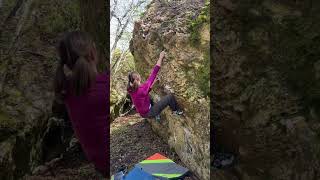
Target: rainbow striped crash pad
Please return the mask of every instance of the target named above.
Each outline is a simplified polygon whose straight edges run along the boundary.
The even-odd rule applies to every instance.
[[[175,163],[175,162],[168,158],[158,153],[156,153],[148,158],[136,164],[132,170],[128,172],[128,174],[122,179],[120,180],[159,180],[178,179],[182,179],[189,171],[188,169],[181,166]],[[117,179],[113,178],[115,179],[113,180],[119,180]]]

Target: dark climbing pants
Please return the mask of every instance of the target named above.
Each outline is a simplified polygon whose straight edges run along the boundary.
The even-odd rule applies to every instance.
[[[148,118],[150,118],[154,117],[158,115],[168,106],[169,106],[172,111],[176,111],[179,110],[179,107],[175,98],[173,94],[169,94],[161,98],[162,99],[158,102],[154,103],[152,99],[151,100],[151,107],[149,113],[147,115]]]

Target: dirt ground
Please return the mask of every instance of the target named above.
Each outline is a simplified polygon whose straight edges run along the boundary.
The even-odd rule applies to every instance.
[[[162,139],[153,132],[150,124],[145,120],[136,114],[123,117],[118,117],[111,125],[110,149],[111,153],[110,154],[111,174],[114,174],[122,166],[126,167],[129,169],[133,167],[137,163],[143,160],[156,153],[159,153],[171,159],[180,165],[184,166],[176,153],[169,146],[166,142],[162,141]],[[191,172],[188,178],[187,176],[184,180],[198,180],[198,178],[194,176]]]
[[[122,165],[130,169],[137,163],[156,153],[159,153],[171,159],[180,165],[184,166],[176,153],[170,148],[166,142],[165,142],[152,131],[151,126],[146,120],[136,114],[124,117],[120,117],[114,120],[111,125],[110,148],[111,153],[110,154],[111,175],[115,173]],[[30,175],[25,176],[24,180],[103,180],[95,170],[93,164],[87,161],[83,153],[79,144],[68,153],[64,154],[63,158],[53,160],[45,165],[37,167],[37,171]],[[191,172],[189,176],[184,179],[186,180],[200,180]]]
[[[64,157],[55,159],[43,165],[36,168],[38,170],[31,175],[26,176],[23,180],[100,180],[104,179],[95,171],[93,164],[87,161],[83,153],[79,144],[68,153],[64,154]]]

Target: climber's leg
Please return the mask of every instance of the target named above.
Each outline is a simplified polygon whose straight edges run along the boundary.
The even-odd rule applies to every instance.
[[[152,105],[148,114],[148,117],[154,117],[160,114],[162,110],[166,108],[168,105],[166,101],[164,100],[166,99],[161,99],[160,101]]]
[[[172,94],[168,95],[165,97],[168,98],[168,103],[170,107],[173,112],[173,114],[178,115],[182,115],[183,113],[183,112],[180,108],[178,104],[174,95]]]
[[[167,98],[168,103],[172,111],[178,111],[180,109],[176,100],[175,96],[172,94],[170,94],[166,96],[163,98]]]
[[[154,105],[154,101],[152,97],[149,95],[151,107],[152,106]]]
[[[154,101],[152,97],[150,96],[152,95],[149,95],[151,107],[154,106]],[[161,119],[160,114],[156,115],[155,116],[156,121],[158,121],[158,123]]]
[[[162,110],[164,110],[168,105],[172,111],[178,111],[180,110],[176,100],[173,94],[169,94],[171,95],[167,95],[162,98],[161,99],[160,101],[156,103],[152,106],[148,115],[150,117],[154,117],[159,114],[160,114]]]

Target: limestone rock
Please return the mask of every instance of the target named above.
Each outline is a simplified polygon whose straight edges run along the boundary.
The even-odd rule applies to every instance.
[[[70,28],[76,28],[78,20],[76,19],[77,7],[75,7],[76,1],[64,1],[58,0],[50,1],[28,0],[24,1],[16,0],[2,0],[0,8],[0,52],[0,147],[0,179],[21,179],[26,173],[31,173],[34,168],[45,161],[55,157],[64,147],[62,140],[62,130],[64,126],[50,121],[52,114],[51,110],[53,103],[53,81],[57,61],[56,59],[57,55],[55,46],[62,33]]]
[[[209,180],[210,164],[210,141],[209,100],[209,31],[208,9],[209,5],[201,1],[182,0],[184,1],[153,1],[149,6],[141,21],[135,23],[132,40],[130,45],[131,51],[134,56],[136,69],[143,77],[147,77],[150,73],[158,58],[160,53],[164,48],[167,54],[159,73],[160,82],[154,85],[152,95],[157,99],[169,92],[173,92],[177,98],[185,113],[185,117],[175,117],[168,108],[162,114],[161,124],[154,121],[150,121],[155,132],[159,134],[177,153],[185,165],[202,179]],[[141,27],[148,27],[147,31]]]
[[[212,105],[213,113],[212,123],[216,133],[213,146],[219,147],[238,155],[239,161],[234,169],[223,171],[215,170],[211,172],[214,179],[247,179],[258,180],[262,179],[287,180],[320,179],[319,173],[320,165],[319,151],[320,144],[319,137],[320,87],[318,62],[320,57],[319,41],[320,33],[316,27],[320,27],[319,21],[315,20],[319,17],[320,3],[315,3],[309,6],[309,2],[301,1],[294,2],[265,0],[263,1],[232,1],[232,8],[230,12],[229,3],[213,3],[212,19],[213,35],[211,40],[212,44],[211,52],[213,61],[212,71],[213,95]]]

